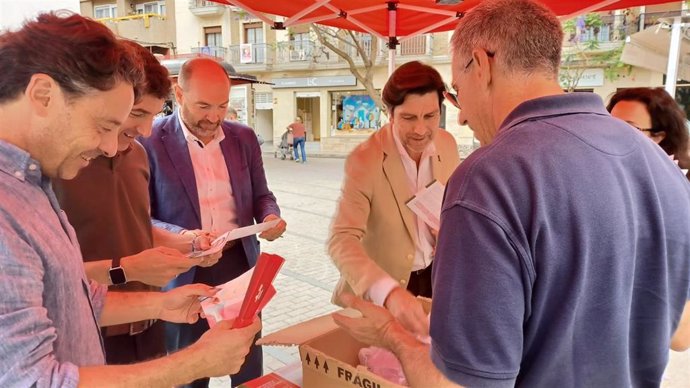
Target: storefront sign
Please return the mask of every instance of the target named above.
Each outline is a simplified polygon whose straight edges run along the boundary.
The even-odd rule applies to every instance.
[[[274,89],[279,88],[289,88],[312,87],[322,87],[345,86],[353,86],[357,85],[356,78],[352,75],[344,75],[346,76],[312,77],[290,78],[280,78],[271,80]]]
[[[598,68],[593,68],[591,69],[586,69],[582,74],[577,82],[576,88],[600,87],[604,85],[605,76],[604,75],[604,69]],[[563,80],[561,80],[562,87],[566,87],[568,85],[563,85]]]
[[[248,91],[246,85],[232,87],[230,93],[230,103],[229,105],[235,109],[237,113],[237,121],[248,125],[247,105],[248,95]]]

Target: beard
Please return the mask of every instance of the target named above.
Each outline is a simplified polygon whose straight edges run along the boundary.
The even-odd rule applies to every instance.
[[[199,120],[195,120],[193,116],[187,109],[183,107],[183,116],[182,114],[183,121],[190,131],[197,137],[201,139],[212,138],[215,136],[218,131],[221,121],[212,122],[208,120],[204,119]]]
[[[211,122],[204,119],[193,123],[190,129],[190,131],[194,133],[197,137],[201,138],[205,138],[214,137],[218,130],[220,123],[220,121],[215,122]]]
[[[421,136],[415,135],[413,136],[409,135],[404,138],[403,143],[407,148],[414,150],[416,152],[423,152],[431,142],[433,139],[433,135],[430,131],[428,134]]]

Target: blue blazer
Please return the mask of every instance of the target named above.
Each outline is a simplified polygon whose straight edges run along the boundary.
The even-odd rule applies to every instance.
[[[177,233],[183,229],[201,229],[201,220],[198,194],[194,172],[187,144],[176,112],[173,114],[156,120],[150,137],[141,141],[147,151],[150,165],[150,181],[151,215],[155,225]],[[260,148],[255,133],[251,128],[239,123],[226,121],[221,125],[226,137],[219,143],[225,158],[238,213],[237,220],[240,227],[252,225],[256,219],[259,223],[270,214],[281,215],[275,197],[267,186]],[[257,238],[253,235],[241,240],[249,265],[254,267],[260,250]],[[193,283],[196,266],[189,271],[181,274],[169,284],[167,288]]]

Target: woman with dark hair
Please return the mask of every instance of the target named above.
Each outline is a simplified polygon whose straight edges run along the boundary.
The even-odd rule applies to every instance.
[[[643,132],[663,149],[670,156],[678,160],[681,168],[687,169],[690,162],[688,151],[688,145],[689,137],[686,125],[686,115],[673,98],[663,88],[632,88],[618,91],[611,99],[607,107],[611,115],[625,121]]]

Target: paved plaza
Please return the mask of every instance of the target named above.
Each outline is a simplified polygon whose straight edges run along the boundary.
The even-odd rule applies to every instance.
[[[285,258],[286,262],[275,282],[277,294],[263,312],[264,335],[285,327],[332,311],[337,307],[330,305],[330,296],[339,275],[324,250],[329,224],[335,210],[343,174],[344,159],[310,158],[306,164],[299,164],[289,160],[275,159],[272,154],[264,154],[264,160],[269,186],[276,196],[284,218],[288,225],[284,237],[272,242],[261,241],[263,251],[279,254]],[[690,388],[690,351],[683,353],[671,352],[671,361],[662,388]],[[266,347],[264,349],[264,364],[266,373],[299,360],[297,347]],[[211,388],[229,387],[228,379],[212,379]]]

